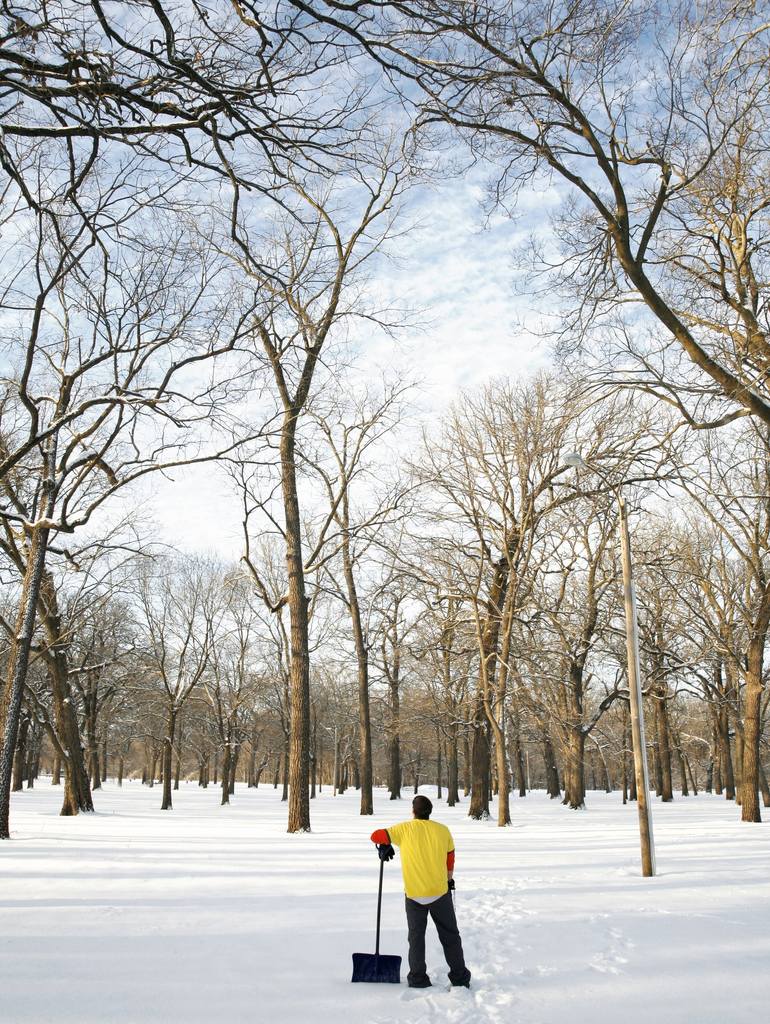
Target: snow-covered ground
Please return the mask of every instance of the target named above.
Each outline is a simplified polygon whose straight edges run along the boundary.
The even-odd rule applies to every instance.
[[[219,808],[217,791],[186,784],[174,797],[174,812],[159,811],[161,793],[133,782],[96,793],[97,814],[58,818],[60,794],[44,782],[12,798],[13,841],[0,844],[0,1020],[5,1024],[328,1024],[487,1024],[738,1024],[762,1021],[770,1010],[770,824],[742,825],[732,804],[704,795],[654,807],[659,876],[648,881],[639,876],[635,807],[622,807],[619,795],[589,794],[589,811],[576,814],[536,793],[514,803],[514,825],[507,829],[467,820],[467,806],[437,806],[433,816],[451,826],[457,847],[457,913],[473,981],[471,990],[447,990],[441,949],[429,924],[428,965],[435,987],[423,991],[407,990],[405,921],[397,861],[386,866],[382,952],[405,956],[401,986],[350,985],[352,951],[373,952],[378,862],[368,832],[408,816],[408,798],[395,805],[378,791],[374,819],[359,818],[355,791],[335,799],[325,792],[313,802],[313,834],[286,835],[285,810],[271,787],[238,791],[231,808]]]

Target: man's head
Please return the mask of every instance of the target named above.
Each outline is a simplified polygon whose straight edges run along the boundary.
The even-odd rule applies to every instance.
[[[425,795],[418,795],[413,798],[412,804],[413,814],[416,819],[423,820],[428,820],[432,811],[432,803]]]

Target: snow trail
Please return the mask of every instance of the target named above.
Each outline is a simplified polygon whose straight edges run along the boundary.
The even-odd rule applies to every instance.
[[[501,949],[501,937],[527,914],[516,895],[523,884],[519,882],[501,883],[499,879],[476,878],[473,891],[457,893],[456,907],[467,958],[472,957],[473,982],[470,990],[449,987],[446,978],[447,968],[440,951],[432,950],[432,957],[428,963],[428,972],[433,981],[433,988],[426,990],[406,990],[400,998],[409,1004],[415,1016],[409,1015],[409,1021],[415,1024],[429,1024],[440,1019],[451,1024],[497,1024],[510,1019],[509,1013],[516,996],[511,971],[510,959],[519,949],[513,942]],[[390,1024],[404,1017],[388,1016],[376,1019],[376,1024]]]

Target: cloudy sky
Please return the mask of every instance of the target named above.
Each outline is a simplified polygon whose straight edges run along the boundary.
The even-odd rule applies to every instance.
[[[553,193],[530,193],[519,206],[516,222],[502,216],[486,217],[482,208],[486,178],[484,169],[476,168],[470,173],[414,195],[407,217],[420,225],[398,242],[398,264],[386,267],[377,284],[396,301],[419,311],[420,329],[406,329],[397,340],[376,336],[362,346],[355,371],[378,378],[383,368],[394,368],[406,378],[420,382],[413,395],[415,435],[424,419],[444,410],[463,389],[473,389],[495,376],[524,377],[548,362],[547,345],[519,324],[536,318],[536,312],[515,288],[511,254],[518,239],[547,217]],[[241,531],[238,503],[223,472],[211,466],[175,472],[173,480],[154,477],[145,491],[133,495],[133,501],[160,525],[163,541],[188,550],[216,551],[228,558],[241,555]]]

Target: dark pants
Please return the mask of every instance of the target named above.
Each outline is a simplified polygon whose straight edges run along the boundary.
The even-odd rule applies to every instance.
[[[429,913],[436,927],[446,960],[450,970],[448,976],[452,985],[465,985],[470,979],[471,975],[465,964],[461,940],[457,925],[451,894],[447,892],[444,896],[427,905],[423,905],[407,897],[405,899],[409,944],[409,965],[408,984],[413,985],[425,984],[427,980],[425,956],[425,936]]]

